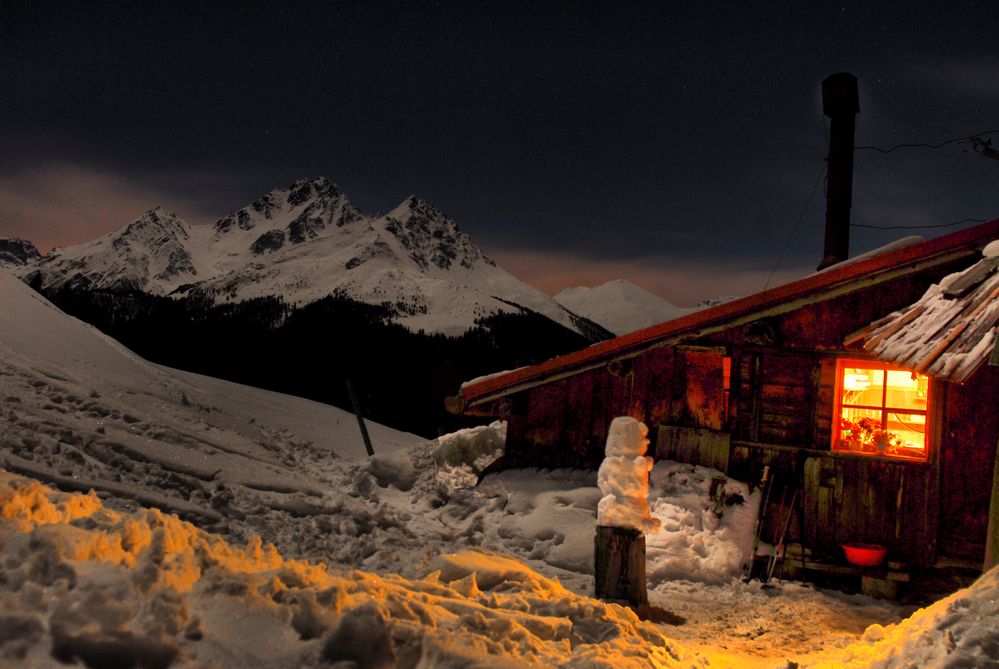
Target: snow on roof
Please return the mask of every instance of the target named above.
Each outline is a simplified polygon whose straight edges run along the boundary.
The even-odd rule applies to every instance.
[[[884,361],[949,381],[962,382],[968,379],[989,356],[995,344],[999,319],[999,255],[986,252],[981,260],[964,271],[949,275],[928,289],[919,301],[907,308],[889,315],[848,338],[847,342],[864,340],[864,349]],[[998,248],[994,241],[985,249]]]
[[[898,239],[881,246],[828,266],[817,272],[819,273],[826,272],[833,268],[840,267],[880,255],[918,244],[926,240],[924,237],[916,235],[909,235]]]

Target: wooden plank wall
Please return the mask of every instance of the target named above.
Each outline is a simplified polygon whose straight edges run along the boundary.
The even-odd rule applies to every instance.
[[[664,425],[659,427],[655,451],[656,460],[665,459],[711,467],[723,472],[728,472],[730,449],[730,433],[706,429]]]
[[[741,480],[757,481],[764,466],[770,466],[776,485],[773,492],[764,537],[771,536],[782,489],[799,490],[799,500],[788,533],[790,542],[802,541],[807,547],[839,557],[839,543],[878,543],[889,547],[891,558],[919,566],[929,566],[933,562],[935,538],[932,529],[935,525],[934,507],[938,499],[935,471],[932,465],[853,456],[735,441],[731,453],[729,475]]]
[[[733,378],[734,430],[736,440],[808,447],[816,442],[816,392],[824,369],[821,356],[798,353],[781,353],[774,351],[750,351],[742,352],[733,368],[737,372]],[[833,377],[836,368],[833,361]]]
[[[973,561],[983,559],[996,454],[995,444],[999,436],[999,368],[984,366],[963,385],[944,383],[943,412],[943,423],[939,431],[945,447],[940,451],[941,485],[941,514],[948,522],[941,523],[939,542],[941,554]]]
[[[793,517],[789,535],[812,549],[839,555],[838,543],[856,542],[877,543],[891,547],[893,558],[925,567],[933,562],[939,485],[933,463],[915,463],[829,453],[833,417],[836,358],[820,353],[749,349],[738,355],[737,376],[733,379],[734,433],[728,473],[742,481],[758,482],[764,466],[770,466],[781,488],[799,489],[800,508]],[[780,494],[775,493],[771,517],[776,515]]]
[[[685,390],[685,374],[674,366],[675,351],[665,347],[608,368],[600,368],[533,388],[516,396],[510,410],[506,455],[509,466],[578,467],[597,468],[604,457],[605,442],[610,422],[616,416],[630,415],[652,426],[689,415]],[[656,434],[650,434],[651,443],[656,443]]]

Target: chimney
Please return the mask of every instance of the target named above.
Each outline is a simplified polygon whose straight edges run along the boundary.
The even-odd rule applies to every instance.
[[[830,131],[827,173],[827,200],[824,257],[818,266],[819,270],[847,259],[849,255],[849,230],[852,199],[853,155],[855,124],[855,116],[859,111],[859,100],[856,76],[848,73],[838,73],[829,76],[822,83],[823,112],[830,120]]]

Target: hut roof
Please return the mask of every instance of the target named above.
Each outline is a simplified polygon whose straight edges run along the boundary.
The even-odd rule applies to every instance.
[[[863,340],[865,350],[880,359],[920,373],[955,382],[964,382],[988,359],[994,348],[999,327],[999,241],[986,246],[985,257],[964,271],[951,274],[929,288],[919,300],[907,308],[886,316],[848,338],[847,343]]]
[[[784,314],[811,303],[921,272],[934,267],[979,255],[984,246],[999,236],[999,218],[973,227],[867,258],[850,260],[790,283],[595,344],[585,349],[554,358],[536,365],[482,377],[463,384],[456,398],[449,398],[449,410],[475,413],[474,408],[513,393],[603,366],[612,361],[633,357],[651,349],[695,338],[768,316]]]

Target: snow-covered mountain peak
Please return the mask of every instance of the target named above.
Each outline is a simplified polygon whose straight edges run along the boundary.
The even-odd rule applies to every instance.
[[[186,223],[176,214],[160,206],[157,206],[149,210],[140,217],[130,223],[116,234],[116,239],[129,238],[136,238],[158,243],[159,236],[164,235],[184,239],[189,238],[189,229]]]
[[[564,307],[599,324],[618,335],[625,334],[652,325],[674,319],[693,310],[675,306],[669,302],[623,279],[616,279],[595,287],[581,286],[564,289],[555,295],[555,300]]]
[[[217,302],[277,296],[290,304],[304,305],[333,294],[388,307],[398,322],[412,329],[459,335],[493,314],[536,312],[580,333],[590,327],[542,292],[523,283],[494,264],[453,220],[428,201],[412,195],[385,215],[366,216],[351,204],[344,191],[324,177],[298,180],[284,188],[275,189],[210,226],[190,226],[165,209],[155,208],[124,228],[92,242],[59,251],[20,270],[21,276],[43,291],[67,286],[77,289],[135,290],[157,295],[196,296]]]
[[[38,260],[41,256],[34,244],[29,241],[18,238],[0,238],[0,267],[20,267],[34,261]]]
[[[324,176],[311,179],[301,179],[286,187],[273,190],[246,207],[229,214],[215,223],[214,228],[217,240],[229,235],[233,240],[232,244],[243,247],[239,251],[251,250],[254,255],[278,250],[287,242],[297,244],[321,236],[327,228],[336,229],[363,218],[360,212],[352,205],[344,192]]]
[[[298,244],[324,235],[325,230],[339,228],[364,218],[339,187],[323,176],[312,179],[300,179],[286,188],[276,188],[251,204],[226,216],[215,223],[215,237],[220,240],[228,237],[233,252],[244,252],[248,250],[254,255],[275,252],[286,244]]]
[[[134,290],[156,293],[166,292],[180,284],[195,281],[199,272],[190,250],[194,230],[176,214],[157,206],[122,228],[95,240],[81,245],[56,249],[37,261],[26,266],[25,279],[42,289],[57,290],[65,286],[81,289]]]
[[[399,239],[409,256],[424,270],[434,266],[445,271],[456,265],[470,270],[479,260],[492,267],[495,263],[481,252],[468,235],[460,230],[455,222],[428,201],[411,195],[384,217],[385,229]]]

